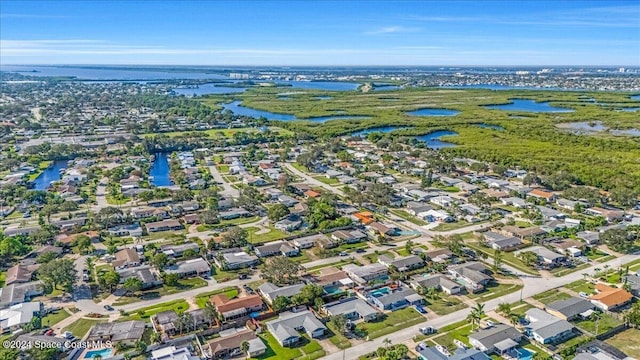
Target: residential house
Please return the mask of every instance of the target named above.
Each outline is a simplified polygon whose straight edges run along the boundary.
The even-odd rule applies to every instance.
[[[327,315],[332,316],[341,315],[350,320],[358,320],[362,319],[366,322],[375,320],[379,317],[379,312],[365,301],[356,297],[350,297],[339,301],[323,305],[322,309]]]
[[[496,232],[488,231],[482,234],[488,245],[492,248],[496,250],[507,251],[513,250],[521,246],[522,242],[519,238],[515,237],[508,237]]]
[[[625,305],[632,301],[634,295],[621,288],[615,288],[605,284],[599,283],[595,285],[596,294],[590,296],[589,299],[594,305],[605,311],[610,311]]]
[[[0,310],[0,334],[17,330],[23,326],[30,323],[34,316],[40,316],[43,309],[43,303],[39,302],[25,302],[9,306],[8,308]]]
[[[638,272],[637,272],[624,276],[624,280],[629,287],[632,294],[637,297],[640,297],[640,276]]]
[[[542,216],[543,220],[547,221],[552,220],[563,220],[566,216],[567,215],[563,213],[552,208],[545,206],[536,206],[536,208]]]
[[[310,235],[312,236],[308,236],[299,238],[292,240],[293,245],[299,249],[305,249],[312,248],[318,239],[325,237],[324,235]]]
[[[426,260],[431,261],[436,263],[440,263],[457,262],[457,256],[451,250],[447,249],[435,249],[435,250],[424,252],[425,256],[426,256]],[[413,249],[416,250],[418,249]]]
[[[324,236],[316,239],[316,243],[320,248],[325,249],[329,249],[337,247],[339,245],[339,241],[336,241],[335,239]]]
[[[208,278],[211,274],[211,267],[209,263],[205,260],[201,258],[196,258],[178,262],[175,264],[166,268],[164,272],[178,274],[181,278],[184,277],[198,276]]]
[[[442,274],[436,275],[430,275],[426,276],[422,275],[415,275],[410,279],[409,283],[416,291],[420,289],[429,290],[427,289],[433,288],[439,291],[442,291],[448,295],[457,295],[461,293],[462,287],[458,284]]]
[[[209,299],[224,320],[227,321],[246,317],[253,312],[261,312],[264,308],[264,304],[260,296],[256,294],[243,297],[239,297],[231,300],[224,294],[218,294],[213,296]]]
[[[429,203],[430,202],[441,207],[447,208],[452,206],[454,202],[454,200],[450,197],[445,195],[441,195],[441,196],[432,197],[429,199]]]
[[[447,270],[457,282],[461,283],[469,292],[475,293],[483,290],[488,283],[493,280],[493,277],[489,275],[490,271],[485,266],[478,262],[468,262],[462,264],[449,266]]]
[[[416,293],[415,291],[410,288],[403,288],[395,291],[384,288],[387,292],[378,292],[378,290],[371,291],[367,295],[367,300],[382,310],[390,310],[394,311],[413,305],[420,305],[424,303],[424,298]]]
[[[584,243],[577,240],[571,239],[563,239],[565,240],[550,243],[549,246],[550,246],[560,253],[562,253],[568,256],[575,257],[582,256],[582,252],[585,246]]]
[[[125,268],[129,267],[133,267],[137,266],[141,264],[141,260],[138,254],[135,249],[131,248],[127,248],[119,251],[114,254],[115,258],[111,263],[111,264],[116,270]]]
[[[261,246],[256,247],[254,250],[257,256],[261,258],[266,257],[277,255],[283,255],[288,257],[295,256],[299,255],[299,249],[291,246],[287,241],[282,240],[268,243]]]
[[[200,253],[200,248],[198,244],[191,242],[187,242],[185,243],[176,245],[170,244],[163,245],[160,247],[160,251],[169,257],[175,258],[183,256],[186,251],[190,251],[196,254]]]
[[[248,211],[244,209],[240,208],[230,208],[230,209],[223,211],[219,212],[219,215],[218,215],[221,220],[229,220],[244,217],[250,217],[252,214]]]
[[[568,322],[544,311],[533,307],[525,312],[525,318],[530,322],[525,328],[528,336],[541,344],[555,344],[563,342],[572,337],[575,336],[574,330],[574,326]]]
[[[145,224],[148,233],[154,232],[174,230],[179,230],[183,228],[183,225],[177,220],[171,219],[164,220]]]
[[[354,283],[349,277],[345,271],[342,271],[334,267],[328,267],[320,270],[318,274],[310,275],[310,282],[322,286],[327,294],[332,295],[338,295],[343,292],[338,289],[347,289],[353,287]]]
[[[490,360],[491,358],[482,351],[477,349],[458,348],[450,355],[446,355],[435,347],[424,347],[420,345],[415,349],[418,353],[420,360]]]
[[[266,322],[267,328],[281,346],[287,347],[295,344],[299,342],[301,338],[299,331],[303,331],[311,338],[317,338],[323,336],[327,329],[310,311],[302,311],[297,313],[287,312],[281,313],[278,319]]]
[[[624,211],[615,209],[607,209],[596,207],[592,207],[584,210],[585,214],[596,216],[600,216],[604,218],[609,222],[613,222],[614,221],[623,219],[624,215]]]
[[[396,234],[398,230],[396,227],[390,225],[386,225],[379,222],[372,222],[367,225],[367,230],[368,230],[370,234],[374,236],[379,234],[382,235],[386,235],[391,236],[396,235]]]
[[[349,277],[358,284],[362,285],[378,280],[386,280],[388,277],[388,271],[387,267],[378,263],[368,264],[369,265],[360,266],[353,264],[348,264],[343,266],[342,270],[346,272]]]
[[[520,228],[515,226],[505,226],[500,229],[494,230],[499,233],[508,237],[516,237],[522,240],[527,239],[531,240],[532,239],[537,238],[546,234],[548,232],[536,226],[524,228]]]
[[[243,353],[241,347],[244,342],[249,343],[248,357],[256,358],[264,354],[267,347],[260,338],[256,336],[252,330],[244,328],[232,328],[232,329],[221,331],[220,336],[206,343],[205,349],[208,349],[213,359],[219,359],[235,357]]]
[[[394,258],[384,255],[380,255],[378,258],[378,262],[384,265],[388,268],[394,266],[397,271],[404,272],[423,267],[425,264],[423,260],[418,256],[414,255],[410,255],[402,257]]]
[[[503,205],[512,206],[519,209],[524,208],[528,206],[527,202],[524,199],[516,197],[507,197],[509,198],[504,198],[500,200]]]
[[[116,237],[125,236],[138,237],[142,236],[143,232],[141,227],[137,224],[130,224],[128,225],[120,225],[112,227],[107,230],[112,236],[118,236]]]
[[[190,350],[186,347],[177,348],[172,345],[168,346],[162,347],[156,350],[151,351],[150,360],[200,360],[200,357],[196,355],[192,355]]]
[[[526,248],[516,253],[516,256],[518,256],[524,252],[531,252],[537,255],[538,259],[538,262],[550,267],[555,267],[559,265],[566,260],[565,256],[558,253],[550,250],[545,247],[541,246],[534,246],[532,247]]]
[[[117,322],[99,322],[90,330],[86,341],[109,341],[115,344],[120,343],[125,345],[134,346],[136,342],[141,340],[146,326],[144,321],[132,320],[131,321]]]
[[[243,251],[238,251],[236,252],[225,252],[218,256],[214,257],[214,261],[219,268],[225,270],[232,270],[249,267],[256,265],[259,261],[258,257],[254,255],[250,255]]]
[[[348,243],[346,244],[357,243],[363,241],[367,239],[367,235],[362,232],[358,230],[337,230],[331,233],[331,238],[335,240],[340,243]]]
[[[287,298],[290,298],[300,293],[305,284],[296,284],[284,286],[278,286],[269,282],[266,282],[258,287],[259,292],[269,304],[272,304],[275,299],[280,296]]]
[[[451,222],[455,220],[447,211],[441,210],[431,209],[417,214],[417,218],[423,219],[429,222]]]
[[[595,305],[587,300],[577,297],[572,297],[568,299],[555,301],[549,304],[547,304],[545,310],[552,315],[564,320],[570,321],[576,318],[582,314],[591,310],[595,310]]]
[[[515,327],[503,324],[497,324],[485,329],[481,329],[469,335],[468,339],[471,346],[482,351],[489,353],[495,353],[499,355],[507,354],[514,351],[522,340],[523,336]]]
[[[6,286],[0,289],[0,310],[23,302],[29,302],[32,298],[43,294],[44,287],[42,281],[31,281],[33,282],[21,283],[14,283]]]
[[[120,275],[120,283],[123,284],[127,279],[132,278],[137,278],[142,281],[142,290],[151,288],[162,285],[163,281],[156,271],[148,265],[143,265],[139,266],[119,269],[115,271]]]
[[[539,199],[543,199],[547,202],[551,202],[555,199],[555,195],[551,192],[540,189],[534,189],[528,193],[528,197],[533,197]]]
[[[22,265],[18,264],[8,269],[5,274],[5,285],[10,285],[16,283],[26,283],[32,281],[33,275],[35,271],[40,266],[36,264],[34,265]]]
[[[302,225],[302,220],[301,220],[296,217],[296,219],[288,218],[286,218],[275,223],[274,226],[277,229],[282,231],[289,232],[296,230]]]

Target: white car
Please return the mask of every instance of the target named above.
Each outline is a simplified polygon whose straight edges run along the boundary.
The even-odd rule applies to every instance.
[[[581,292],[580,291],[579,296],[584,298],[588,298],[588,294],[584,293],[586,292]]]

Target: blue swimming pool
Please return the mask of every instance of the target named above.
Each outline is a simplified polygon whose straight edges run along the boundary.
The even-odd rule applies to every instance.
[[[532,360],[535,353],[532,351],[525,348],[518,348],[516,349],[517,353],[517,358],[520,360]]]
[[[98,356],[99,356],[103,359],[107,359],[111,357],[112,355],[112,349],[108,348],[103,348],[105,349],[87,351],[84,356],[85,359],[92,359]]]
[[[370,295],[377,298],[390,293],[390,289],[386,287],[385,288],[381,288],[374,291],[370,292]]]

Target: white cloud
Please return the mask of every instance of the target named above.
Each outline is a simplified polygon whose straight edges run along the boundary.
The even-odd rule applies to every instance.
[[[409,27],[401,26],[388,26],[365,32],[364,34],[369,35],[381,35],[385,34],[404,33],[419,32],[420,28]]]

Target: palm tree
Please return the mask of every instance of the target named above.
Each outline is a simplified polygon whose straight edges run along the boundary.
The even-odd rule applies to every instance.
[[[503,254],[501,250],[495,250],[494,253],[494,263],[493,270],[497,272],[498,271],[500,270],[502,264]]]
[[[509,319],[512,325],[517,325],[520,321],[520,315],[513,313],[512,312],[509,316]]]
[[[383,344],[386,345],[384,346],[388,348],[391,344],[391,340],[387,338],[386,337],[383,341]]]
[[[156,344],[159,343],[161,338],[159,333],[155,332],[152,332],[150,336],[150,340],[152,344]]]
[[[511,308],[510,304],[506,303],[502,303],[498,305],[498,312],[504,315],[505,316],[509,316],[511,313]]]
[[[241,344],[240,348],[247,358],[249,357],[249,351],[250,345],[248,341],[243,341]]]
[[[468,321],[471,322],[472,326],[472,330],[474,329],[476,324],[480,324],[481,319],[485,316],[484,308],[484,304],[482,304],[478,303],[475,308],[473,308],[467,318]]]
[[[216,320],[218,316],[218,314],[217,310],[213,304],[211,302],[207,302],[205,305],[204,311],[205,317],[208,319],[209,323],[210,328]]]

